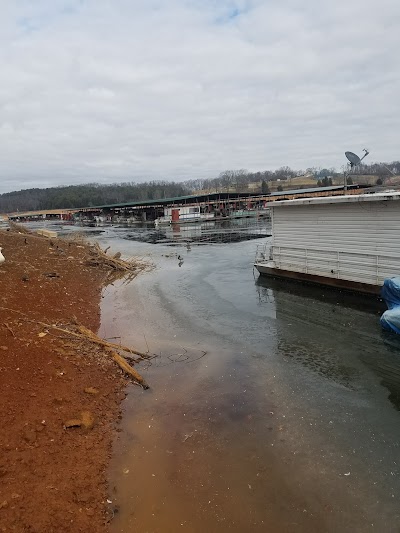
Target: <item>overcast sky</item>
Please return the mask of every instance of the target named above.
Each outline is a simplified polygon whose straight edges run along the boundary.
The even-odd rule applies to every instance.
[[[0,180],[0,192],[24,188],[89,182],[142,181],[148,179],[185,179],[214,176],[226,169],[264,170],[286,165],[296,168],[342,166],[346,149],[360,153],[365,146],[371,150],[370,161],[391,161],[399,158],[400,108],[400,0],[25,0],[0,0]]]

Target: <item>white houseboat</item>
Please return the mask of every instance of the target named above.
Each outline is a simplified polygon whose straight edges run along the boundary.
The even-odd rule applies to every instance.
[[[377,294],[385,278],[400,275],[400,192],[384,192],[380,193],[297,199],[271,203],[272,221],[272,242],[257,248],[255,266],[260,274],[306,281]]]
[[[212,212],[207,212],[199,206],[190,206],[164,207],[164,216],[160,217],[155,220],[155,225],[177,223],[195,222],[204,221],[209,221],[215,219],[215,214]]]
[[[204,222],[223,220],[269,216],[270,212],[268,207],[248,209],[222,210],[207,211],[205,207],[191,206],[164,207],[164,217],[156,218],[154,222],[156,226],[175,223]]]

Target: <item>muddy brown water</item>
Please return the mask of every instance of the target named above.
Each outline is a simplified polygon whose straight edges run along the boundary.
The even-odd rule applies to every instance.
[[[180,239],[164,245],[123,238],[130,228],[107,228],[97,237],[100,243],[126,255],[147,256],[157,267],[128,285],[120,283],[104,290],[102,336],[121,337],[122,342],[157,355],[148,366],[140,369],[152,388],[148,391],[129,386],[110,470],[110,501],[115,513],[112,532],[324,532],[398,532],[400,525],[399,482],[400,436],[400,344],[398,338],[381,333],[379,322],[380,304],[369,298],[347,295],[333,291],[259,278],[251,269],[257,240],[187,247]]]

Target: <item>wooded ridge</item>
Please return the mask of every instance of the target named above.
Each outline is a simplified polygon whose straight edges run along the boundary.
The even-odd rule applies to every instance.
[[[275,182],[287,182],[288,185],[297,188],[335,184],[343,180],[343,169],[340,173],[334,168],[318,168],[314,167],[303,170],[294,170],[286,165],[274,171],[268,170],[256,172],[250,172],[244,169],[224,171],[214,178],[188,180],[181,182],[161,180],[140,183],[134,182],[126,182],[107,184],[94,183],[46,188],[36,188],[4,193],[0,195],[0,213],[9,213],[18,211],[88,207],[132,201],[142,201],[175,197],[193,194],[200,191],[209,192],[221,192],[225,191],[246,192],[250,191],[267,193],[271,190],[283,190],[284,183],[279,185]],[[352,176],[369,175],[369,185],[377,183],[381,184],[387,178],[400,173],[400,161],[395,161],[391,163],[381,163],[363,164],[353,169]]]

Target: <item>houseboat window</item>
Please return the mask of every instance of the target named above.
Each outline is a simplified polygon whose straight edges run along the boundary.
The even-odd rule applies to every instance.
[[[191,214],[198,213],[200,212],[200,208],[198,207],[190,207],[189,209],[189,213]]]

